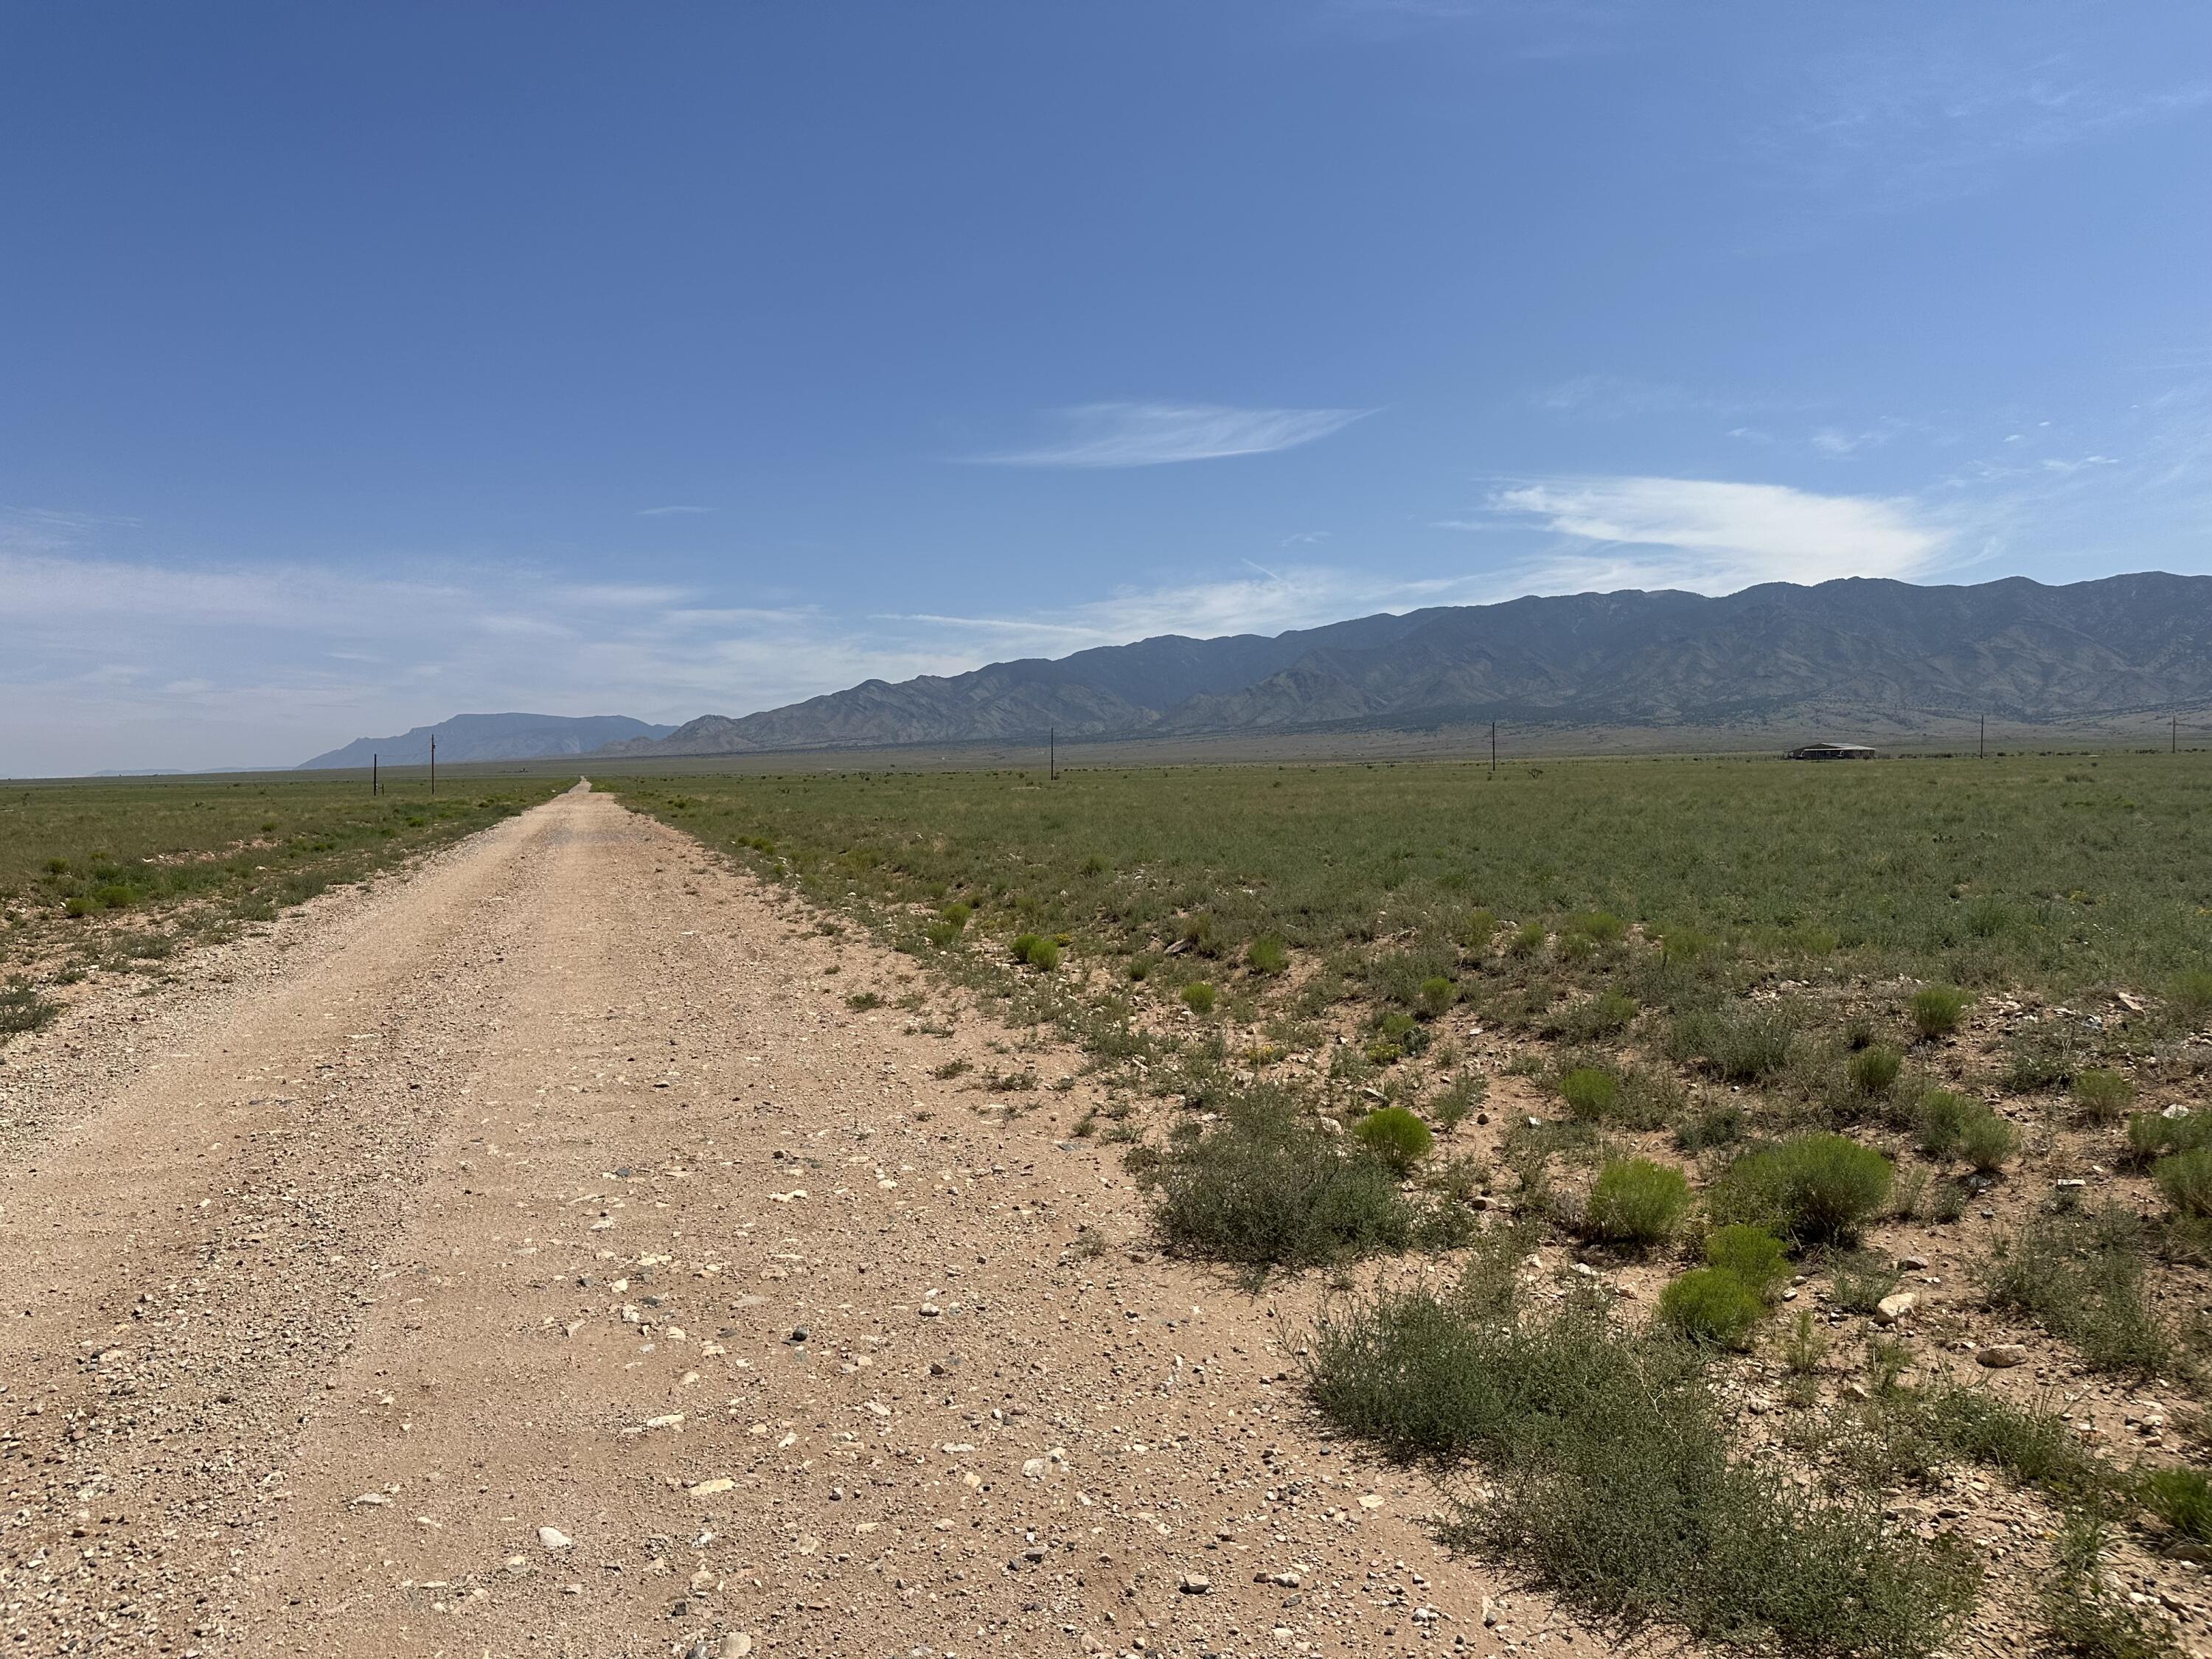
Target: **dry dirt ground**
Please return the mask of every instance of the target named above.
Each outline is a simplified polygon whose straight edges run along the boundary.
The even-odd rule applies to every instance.
[[[100,994],[0,1058],[0,1653],[514,1655],[1351,1654],[1593,1643],[1433,1544],[1426,1486],[1328,1441],[1291,1387],[1313,1288],[1258,1296],[1145,1252],[1140,1205],[1112,1149],[1068,1138],[1088,1089],[1040,1090],[1025,1112],[932,1071],[1008,1037],[964,1014],[948,1038],[890,1008],[852,1012],[848,994],[898,986],[903,959],[830,937],[683,837],[580,788],[391,878],[311,904],[255,938],[208,951],[158,999]],[[1030,1054],[1048,1086],[1074,1061]]]

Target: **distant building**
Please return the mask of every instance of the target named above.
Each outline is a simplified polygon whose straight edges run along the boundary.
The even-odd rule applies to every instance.
[[[1787,758],[1794,760],[1859,760],[1878,758],[1878,750],[1864,745],[1822,742],[1790,750]]]

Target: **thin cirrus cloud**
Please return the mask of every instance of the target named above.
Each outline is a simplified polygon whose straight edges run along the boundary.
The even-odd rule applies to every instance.
[[[1449,522],[1449,527],[1486,530],[1534,525],[1562,538],[1564,544],[1528,562],[1522,573],[1532,592],[1579,587],[1665,586],[1718,594],[1765,581],[1816,582],[1847,576],[1904,577],[1920,572],[1946,552],[1952,533],[1911,502],[1872,497],[1822,495],[1780,485],[1648,477],[1577,477],[1510,484],[1492,491],[1484,519]]]
[[[1335,408],[1238,408],[1218,405],[1103,401],[1060,410],[1056,417],[1066,430],[1060,439],[1036,447],[968,458],[987,465],[1042,468],[1101,469],[1139,467],[1271,453],[1324,439],[1375,411]]]

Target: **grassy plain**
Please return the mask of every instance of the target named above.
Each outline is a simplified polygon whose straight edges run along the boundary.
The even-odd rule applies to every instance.
[[[398,775],[374,799],[362,775],[319,773],[17,782],[0,787],[0,976],[15,981],[15,997],[27,1010],[41,1006],[40,983],[73,982],[93,972],[158,963],[187,939],[208,938],[240,921],[264,919],[325,890],[453,841],[550,796],[574,779],[517,775],[444,777],[434,799],[422,775]]]
[[[2108,983],[2155,990],[2212,961],[2212,756],[2100,755],[1815,765],[1767,760],[1565,761],[1502,767],[1391,764],[1069,771],[1050,783],[1041,771],[616,778],[605,787],[828,901],[969,902],[986,928],[1070,934],[1079,948],[1119,954],[1190,934],[1202,958],[1232,957],[1263,936],[1308,954],[1456,946],[1478,907],[1525,925],[1601,909],[1660,935],[1695,933],[1764,966],[1798,975],[1869,977],[1905,972],[1970,987],[2026,986],[2062,994]]]
[[[1973,1612],[1980,1638],[2115,1656],[2173,1651],[2172,1629],[2118,1587],[2175,1585],[2160,1561],[2205,1486],[2198,1441],[2159,1437],[2120,1460],[2075,1425],[2206,1387],[2212,1159],[2195,1130],[2212,1006],[2212,757],[2110,752],[1812,765],[1761,759],[1553,761],[1500,768],[1434,763],[1095,769],[602,776],[605,787],[912,955],[942,983],[1082,1045],[1121,1089],[1091,1132],[1125,1141],[1166,1247],[1238,1273],[1318,1270],[1351,1297],[1312,1334],[1309,1395],[1342,1431],[1439,1470],[1480,1464],[1492,1495],[1449,1528],[1622,1637],[1663,1629],[1753,1650],[1929,1652],[1947,1642],[1983,1570],[1964,1534],[2005,1526],[2061,1544],[1990,1566],[2019,1582]],[[1966,1358],[2018,1331],[2034,1340],[2033,1376],[2067,1389],[2066,1419]],[[1373,1264],[1412,1249],[1451,1262],[1458,1276],[1395,1291]],[[1780,1395],[1784,1415],[1757,1423],[1721,1402]],[[1034,1087],[1027,1069],[977,1086]]]

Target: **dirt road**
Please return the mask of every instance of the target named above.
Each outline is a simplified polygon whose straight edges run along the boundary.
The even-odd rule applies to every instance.
[[[1290,1386],[1312,1289],[1259,1297],[1144,1251],[1141,1207],[1114,1151],[1067,1135],[1091,1098],[1067,1055],[1029,1055],[1045,1086],[1026,1097],[983,1093],[933,1071],[1011,1038],[965,1012],[949,1037],[891,1008],[850,1012],[853,993],[905,988],[903,958],[831,937],[678,835],[579,788],[369,891],[327,899],[207,961],[201,984],[140,1001],[113,992],[0,1059],[0,1653],[591,1655],[1487,1652],[1540,1636],[1537,1606],[1516,1599],[1486,1629],[1479,1569],[1445,1561],[1422,1528],[1426,1488],[1327,1443]]]

